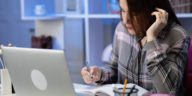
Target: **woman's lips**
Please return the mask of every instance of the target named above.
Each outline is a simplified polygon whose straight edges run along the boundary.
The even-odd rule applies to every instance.
[[[125,24],[126,28],[131,29],[133,29],[131,24]]]

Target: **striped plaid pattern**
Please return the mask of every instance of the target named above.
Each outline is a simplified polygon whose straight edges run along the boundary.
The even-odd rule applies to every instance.
[[[172,25],[169,31],[163,31],[161,32],[156,40],[146,43],[143,48],[140,48],[140,46],[138,42],[140,40],[136,36],[130,35],[124,27],[122,23],[121,22],[116,26],[116,31],[114,36],[113,49],[111,58],[109,65],[102,68],[102,76],[100,82],[101,84],[106,83],[114,83],[118,82],[123,84],[124,80],[127,79],[129,83],[134,83],[140,85],[140,86],[149,90],[156,93],[171,93],[175,94],[175,93],[178,89],[182,87],[182,80],[186,63],[187,61],[187,51],[189,44],[189,36],[185,30],[180,26],[176,24]]]

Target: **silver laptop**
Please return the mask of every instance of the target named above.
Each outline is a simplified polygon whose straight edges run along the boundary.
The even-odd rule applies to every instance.
[[[73,85],[69,75],[69,72],[64,55],[64,51],[62,50],[58,50],[38,49],[27,48],[9,47],[2,47],[3,58],[6,66],[8,70],[17,96],[73,96],[77,95],[74,91]]]

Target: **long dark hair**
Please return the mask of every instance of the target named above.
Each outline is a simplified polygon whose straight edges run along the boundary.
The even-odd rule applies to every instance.
[[[155,16],[151,16],[151,13],[157,10],[156,9],[156,8],[160,8],[163,9],[168,12],[169,16],[168,19],[168,23],[166,27],[168,27],[174,23],[174,22],[181,25],[181,24],[176,16],[176,15],[171,6],[169,0],[127,0],[128,9],[129,9],[130,20],[132,24],[137,36],[145,36],[146,34],[147,29],[155,22]]]

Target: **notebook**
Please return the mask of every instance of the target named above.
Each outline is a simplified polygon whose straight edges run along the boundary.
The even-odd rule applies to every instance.
[[[82,86],[78,85],[74,85],[76,86],[80,86],[78,89],[78,87],[76,88],[76,92],[80,92],[90,94],[93,96],[116,96],[114,92],[115,87],[117,89],[122,88],[125,86],[122,84],[106,84],[104,85],[99,86],[95,86],[81,85]],[[137,89],[138,90],[137,95],[138,96],[142,96],[148,92],[147,90],[137,85],[132,83],[128,83],[126,88],[133,88],[134,85],[136,90]]]
[[[73,84],[70,78],[69,72],[66,61],[64,51],[62,50],[41,49],[26,48],[10,47],[9,47],[2,47],[2,54],[4,62],[6,67],[9,71],[10,77],[14,87],[16,95],[19,96],[81,96],[79,95],[86,96],[80,93],[76,94],[74,88],[73,89]]]

